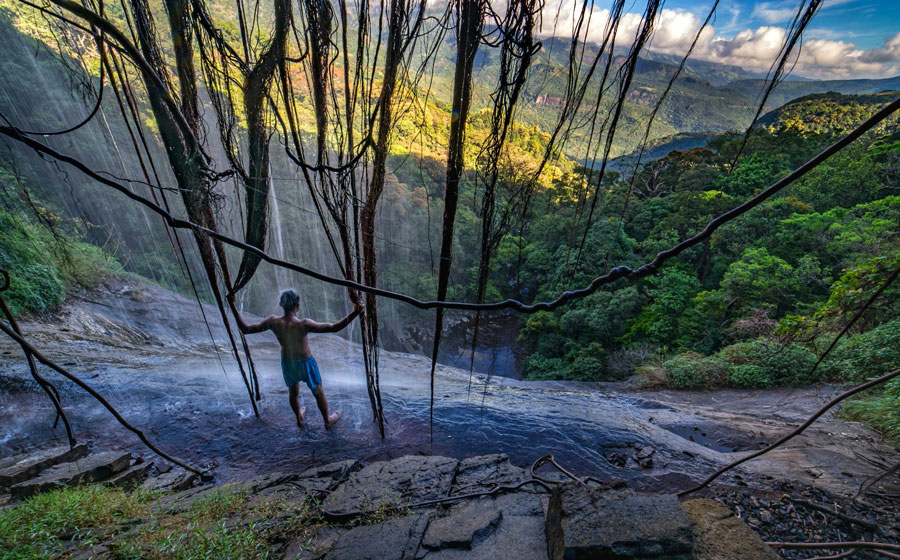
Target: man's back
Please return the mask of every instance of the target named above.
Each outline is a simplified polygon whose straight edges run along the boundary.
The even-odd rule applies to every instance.
[[[294,290],[284,290],[279,299],[279,304],[284,310],[284,316],[270,316],[259,323],[247,324],[236,307],[234,293],[228,294],[227,298],[242,334],[260,333],[269,330],[275,334],[282,348],[282,371],[285,383],[288,388],[290,405],[296,416],[298,426],[302,427],[305,409],[300,406],[298,386],[301,382],[305,382],[313,393],[327,430],[341,417],[339,411],[330,414],[317,364],[311,353],[308,340],[308,333],[333,333],[341,330],[363,312],[357,297],[351,292],[351,299],[354,303],[354,310],[341,320],[333,323],[319,323],[308,318],[298,319],[295,314],[299,311],[299,297]]]
[[[271,316],[266,321],[270,330],[274,333],[282,347],[282,357],[290,359],[301,359],[308,358],[311,354],[308,339],[308,330],[306,326],[307,319],[299,319],[294,316]]]

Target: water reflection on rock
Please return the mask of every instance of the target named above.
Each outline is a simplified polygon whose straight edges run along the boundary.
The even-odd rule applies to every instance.
[[[320,365],[329,403],[344,416],[331,432],[325,430],[310,393],[303,387],[301,394],[308,413],[306,430],[296,428],[281,377],[277,345],[266,335],[250,336],[263,394],[260,420],[254,417],[240,373],[226,351],[203,342],[202,329],[190,320],[191,306],[168,292],[150,288],[144,302],[109,294],[101,304],[81,303],[69,307],[63,317],[42,323],[25,323],[26,331],[34,342],[106,395],[125,417],[171,454],[197,464],[215,463],[221,481],[278,471],[299,472],[311,466],[346,459],[379,460],[410,454],[435,454],[462,458],[500,452],[508,454],[513,463],[524,466],[547,452],[578,474],[633,479],[646,487],[679,489],[737,456],[732,450],[753,449],[787,431],[838,389],[832,388],[758,392],[680,393],[635,393],[620,385],[552,382],[530,383],[494,376],[487,385],[484,375],[469,376],[467,371],[439,365],[436,383],[433,433],[429,423],[429,360],[420,356],[383,351],[380,370],[386,420],[386,437],[382,440],[372,419],[359,346],[333,335],[314,336],[311,345]],[[814,483],[850,488],[856,482],[842,472],[861,477],[874,473],[871,463],[856,456],[867,454],[887,463],[896,462],[890,449],[879,445],[872,433],[858,425],[831,417],[785,448],[747,466],[759,476],[802,477],[813,464],[826,473]],[[9,340],[0,341],[0,365],[7,374],[0,390],[0,455],[64,440],[62,427],[52,430],[53,408],[28,379],[27,367]],[[81,439],[148,454],[131,433],[118,426],[109,414],[72,385],[59,380],[65,406]],[[832,436],[837,431],[856,444],[852,450]]]

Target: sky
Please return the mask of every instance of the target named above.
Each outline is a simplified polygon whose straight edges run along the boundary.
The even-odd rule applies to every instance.
[[[900,75],[900,0],[825,0],[807,29],[792,74],[798,76],[821,79],[882,78]],[[692,58],[740,66],[750,71],[766,72],[778,54],[786,38],[786,31],[798,10],[802,0],[753,1],[749,0],[720,0],[715,16],[701,36]],[[664,2],[649,49],[659,52],[683,56],[699,30],[712,5],[712,0],[669,0]],[[572,36],[575,15],[582,5],[581,0],[546,0],[543,15],[543,35]],[[626,7],[617,38],[617,44],[630,43],[642,23],[646,0],[632,0]],[[609,13],[610,0],[594,0],[592,21],[585,38],[595,41],[602,38]]]

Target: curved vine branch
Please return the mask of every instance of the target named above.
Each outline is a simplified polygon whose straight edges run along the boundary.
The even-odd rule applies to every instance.
[[[19,344],[23,351],[60,374],[80,387],[88,393],[110,412],[123,427],[137,435],[144,445],[161,457],[185,469],[197,474],[202,474],[202,470],[192,466],[168,454],[160,449],[147,438],[142,431],[132,425],[99,393],[79,378],[47,358],[23,337],[4,324],[0,322],[0,330]]]

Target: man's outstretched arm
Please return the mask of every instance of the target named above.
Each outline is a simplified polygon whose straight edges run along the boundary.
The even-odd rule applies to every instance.
[[[318,333],[331,333],[338,332],[343,329],[353,321],[364,310],[360,304],[355,303],[353,311],[341,320],[333,323],[320,323],[307,318],[302,320],[305,327],[309,332]]]
[[[243,334],[250,334],[263,332],[269,329],[269,317],[258,323],[248,324],[241,315],[236,306],[234,294],[228,294],[226,298],[228,300],[237,323],[240,330]]]

